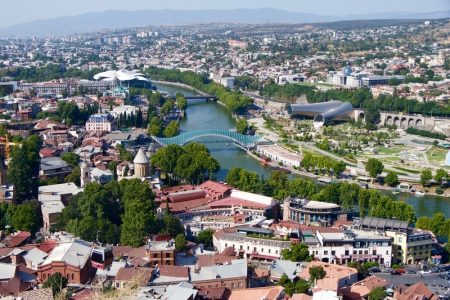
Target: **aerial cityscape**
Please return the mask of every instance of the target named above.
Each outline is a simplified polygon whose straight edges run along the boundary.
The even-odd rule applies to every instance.
[[[218,3],[202,0],[137,1],[41,1],[23,0],[6,2],[0,26],[0,299],[29,299],[272,300],[381,300],[385,299],[420,300],[450,299],[450,4],[447,0],[347,1],[318,0],[314,2],[253,0]]]

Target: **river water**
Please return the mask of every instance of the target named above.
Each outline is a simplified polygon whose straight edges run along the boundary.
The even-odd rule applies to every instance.
[[[214,102],[205,102],[201,100],[190,100],[186,110],[186,116],[180,123],[180,129],[183,131],[190,131],[204,129],[235,129],[235,123],[226,108]],[[270,175],[271,169],[262,165],[256,160],[248,155],[242,150],[226,140],[217,140],[217,138],[203,138],[198,140],[206,145],[214,157],[219,161],[221,168],[217,175],[217,180],[224,180],[229,169],[233,167],[239,167],[256,172],[266,178]],[[405,193],[391,196],[412,205],[415,208],[417,217],[424,216],[431,216],[436,212],[441,212],[448,218],[450,218],[450,198],[446,198],[435,196],[427,196],[418,197],[414,195]],[[197,95],[192,91],[177,87],[157,84],[157,89],[171,94],[182,93],[186,96],[192,96]]]

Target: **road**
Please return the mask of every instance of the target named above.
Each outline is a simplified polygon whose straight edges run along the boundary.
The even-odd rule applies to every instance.
[[[389,285],[396,287],[402,285],[411,285],[423,281],[428,287],[432,291],[440,295],[450,295],[450,283],[448,280],[442,279],[437,276],[440,274],[445,274],[443,273],[437,273],[425,274],[421,276],[420,274],[411,274],[393,275],[389,273],[379,273],[373,274],[385,279],[391,284]]]

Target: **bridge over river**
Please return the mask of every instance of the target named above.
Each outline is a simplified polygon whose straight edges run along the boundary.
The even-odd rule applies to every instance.
[[[231,130],[217,129],[209,129],[207,130],[197,130],[193,131],[185,132],[177,136],[169,138],[161,138],[153,136],[152,137],[159,145],[166,146],[172,144],[176,144],[182,146],[197,139],[205,137],[213,137],[217,138],[221,140],[226,139],[231,141],[242,148],[247,149],[253,148],[257,145],[266,141],[263,138],[257,135],[252,136],[248,135],[244,135],[237,132]]]

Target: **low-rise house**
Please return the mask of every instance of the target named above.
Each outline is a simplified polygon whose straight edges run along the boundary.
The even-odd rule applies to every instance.
[[[358,276],[358,272],[356,269],[349,267],[315,261],[313,261],[301,272],[299,277],[308,280],[310,279],[309,269],[313,267],[321,267],[325,270],[326,274],[325,278],[317,280],[312,290],[316,291],[320,290],[338,292],[344,287],[349,286],[357,282]]]
[[[388,281],[380,277],[376,276],[370,276],[348,287],[343,288],[341,291],[345,299],[352,300],[366,299],[372,290],[376,288],[385,288],[389,285]]]
[[[38,277],[41,282],[45,282],[48,278],[50,276],[58,272],[68,279],[68,284],[79,285],[88,282],[93,276],[93,270],[91,265],[90,258],[92,247],[89,243],[81,240],[75,240],[71,242],[61,243],[53,249],[53,250],[45,260],[38,268]]]
[[[49,157],[45,158],[42,158],[40,164],[39,178],[41,179],[45,179],[57,177],[63,180],[65,176],[66,176],[72,172],[72,168],[65,161],[58,157]]]
[[[270,286],[268,287],[263,287],[255,288],[240,290],[232,290],[228,299],[229,300],[257,299],[274,300],[280,300],[285,299],[284,287],[280,286]]]
[[[0,296],[5,297],[12,296],[16,296],[20,293],[31,289],[35,284],[36,276],[24,271],[22,267],[12,264],[0,263]]]
[[[84,190],[73,183],[63,183],[65,184],[60,184],[44,186],[39,186],[38,196],[38,200],[41,205],[41,209],[43,220],[44,230],[48,232],[54,224],[57,224],[59,216],[65,206],[72,197],[77,194]]]
[[[435,300],[440,299],[439,295],[435,294],[426,286],[424,282],[419,282],[415,284],[408,287],[403,285],[398,287],[395,289],[394,294],[394,299],[401,300],[420,299]]]
[[[167,241],[152,241],[150,240],[147,242],[146,249],[149,263],[151,267],[157,266],[164,266],[169,265],[174,266],[176,262],[175,249],[175,244],[173,240]]]
[[[134,285],[136,284],[141,287],[147,286],[153,274],[153,269],[149,268],[131,267],[121,267],[118,271],[115,277],[114,282],[114,287],[121,289],[125,288],[130,285]]]
[[[223,287],[227,288],[231,290],[238,289],[247,289],[247,259],[241,259],[239,260],[232,260],[230,264],[218,265],[203,267],[196,270],[190,274],[191,278],[191,282],[198,288],[219,287]]]

